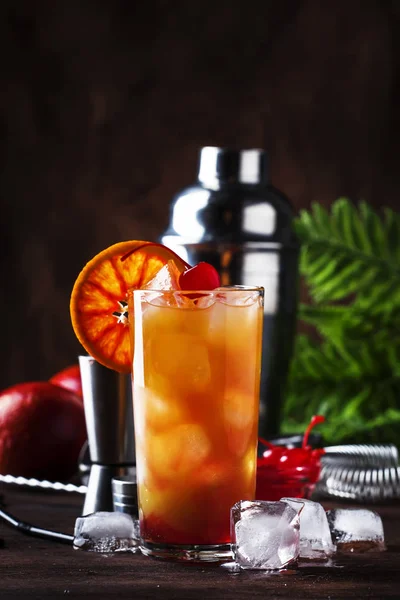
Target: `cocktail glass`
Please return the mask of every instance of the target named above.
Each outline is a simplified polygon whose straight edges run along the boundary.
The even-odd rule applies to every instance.
[[[129,294],[129,318],[134,349],[133,370],[133,396],[139,509],[142,552],[147,555],[185,560],[223,560],[230,556],[230,508],[240,500],[252,500],[255,496],[263,302],[264,289],[236,286],[208,291],[173,291],[137,290]]]

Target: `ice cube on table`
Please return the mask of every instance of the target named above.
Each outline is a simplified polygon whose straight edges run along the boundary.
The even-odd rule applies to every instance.
[[[280,500],[287,503],[295,510],[299,513],[300,525],[300,549],[299,558],[306,560],[326,561],[330,559],[335,552],[336,548],[332,541],[331,534],[325,510],[320,503],[305,499],[291,498],[284,497]]]
[[[139,522],[126,513],[118,512],[111,512],[99,511],[76,519],[75,525],[73,546],[76,549],[105,553],[128,551],[134,552],[139,550]]]
[[[336,543],[338,551],[345,552],[351,552],[382,551],[386,549],[384,538],[384,531],[381,518],[377,512],[368,509],[358,508],[338,508],[327,511],[327,516],[332,536]]]
[[[243,569],[281,570],[295,562],[299,553],[299,517],[296,511],[286,503],[282,502],[258,501],[240,501],[231,508],[231,534],[232,550],[235,562]]]

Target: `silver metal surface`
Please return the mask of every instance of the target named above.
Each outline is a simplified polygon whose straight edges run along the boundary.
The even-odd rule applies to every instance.
[[[79,362],[81,375],[83,399],[88,438],[90,458],[92,462],[105,465],[134,464],[135,460],[133,416],[132,393],[130,375],[121,374],[105,367],[89,356],[79,356]]]
[[[112,482],[113,510],[117,512],[124,512],[136,517],[138,516],[137,489],[136,476],[129,475],[131,476],[119,477],[113,477]]]
[[[103,511],[113,511],[113,498],[111,481],[113,477],[118,476],[133,475],[134,471],[134,467],[129,467],[117,465],[110,466],[93,464],[91,470],[88,482],[88,486],[82,513],[83,516],[96,512]]]
[[[357,466],[378,467],[398,466],[398,449],[393,445],[380,445],[356,444],[354,445],[342,445],[326,447],[324,456],[321,458],[324,465],[336,464]]]
[[[87,487],[87,491],[82,514],[86,515],[97,511],[113,511],[111,481],[114,476],[125,476],[133,473],[135,460],[132,393],[130,375],[125,375],[104,367],[90,356],[79,356],[79,362],[81,375],[83,399],[88,438],[88,447],[91,464]]]
[[[7,474],[5,475],[0,474],[0,482],[8,484],[12,484],[34,488],[67,492],[73,492],[82,494],[86,494],[88,486],[82,485],[67,484],[59,482],[52,482],[45,480],[40,480],[33,478],[27,478],[20,476],[15,476]]]
[[[129,496],[136,496],[136,491],[137,487],[136,480],[136,476],[126,476],[122,477],[114,477],[112,481],[112,488],[114,493],[117,494]]]
[[[340,498],[363,502],[382,502],[400,499],[400,467],[398,463],[398,452],[396,447],[392,445],[344,445],[325,448],[325,455],[321,458],[322,466],[320,477],[315,489],[315,493],[327,497]]]
[[[207,146],[201,149],[199,166],[198,179],[204,186],[213,189],[218,187],[220,181],[235,182],[246,184],[258,184],[263,181],[264,173],[267,171],[265,167],[267,159],[265,151],[261,149],[254,149],[232,150],[225,148]]]

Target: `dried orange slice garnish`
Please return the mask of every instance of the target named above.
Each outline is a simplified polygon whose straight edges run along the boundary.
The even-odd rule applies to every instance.
[[[134,240],[118,243],[107,248],[91,259],[81,271],[73,287],[70,303],[70,311],[73,329],[78,339],[89,355],[105,366],[123,373],[130,373],[132,365],[131,348],[127,312],[127,290],[132,289],[139,289],[147,285],[169,260],[173,260],[177,268],[182,272],[189,266],[171,250],[162,245],[143,241]]]

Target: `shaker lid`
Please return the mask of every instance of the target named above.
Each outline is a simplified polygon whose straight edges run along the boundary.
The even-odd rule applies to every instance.
[[[211,188],[219,186],[220,183],[231,183],[256,184],[266,183],[268,179],[267,158],[266,152],[261,149],[246,149],[236,150],[210,146],[206,146],[201,149],[200,154],[198,177],[199,182],[205,186]]]

